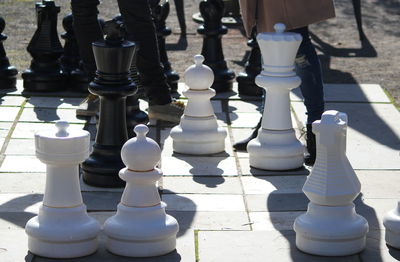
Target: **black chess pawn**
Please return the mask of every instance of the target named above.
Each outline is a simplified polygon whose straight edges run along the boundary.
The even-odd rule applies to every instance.
[[[121,159],[120,152],[123,145],[128,140],[126,121],[126,97],[132,95],[136,92],[136,87],[129,75],[130,68],[136,47],[133,42],[125,41],[122,23],[114,20],[106,22],[104,29],[106,36],[105,40],[93,43],[93,49],[97,67],[96,76],[94,80],[89,84],[89,91],[100,97],[100,114],[98,122],[98,128],[95,143],[93,146],[93,151],[87,160],[82,164],[83,176],[83,180],[90,185],[102,187],[120,187],[125,184],[118,176],[119,170],[125,167]]]
[[[262,68],[261,61],[261,52],[258,44],[256,38],[256,33],[253,29],[252,38],[246,43],[251,49],[250,54],[247,61],[245,65],[245,72],[240,72],[236,79],[238,83],[238,91],[240,95],[258,96],[262,96],[262,89],[255,84],[255,79],[258,74],[260,74]]]
[[[213,70],[215,79],[213,84],[211,87],[217,92],[222,92],[231,90],[235,76],[234,72],[228,68],[224,58],[221,39],[223,35],[227,33],[227,28],[223,26],[221,21],[224,11],[224,4],[222,0],[205,0],[200,2],[200,12],[204,20],[204,24],[197,29],[197,32],[203,36],[203,45],[201,54],[203,55],[205,59],[204,64],[208,66]]]
[[[8,58],[5,51],[3,43],[7,38],[7,37],[3,32],[5,28],[5,23],[4,19],[0,16],[0,89],[12,89],[16,88],[16,81],[18,72],[16,68],[13,66],[11,66]]]
[[[136,53],[135,51],[130,67],[130,76],[133,81],[136,85],[138,91],[133,95],[127,97],[126,102],[126,117],[128,137],[131,138],[137,135],[133,131],[134,127],[138,124],[147,124],[149,120],[148,116],[145,112],[140,109],[139,98],[145,96],[143,87],[139,81],[139,75],[136,66]],[[121,23],[124,28],[124,26],[123,20],[121,15],[118,15],[112,19],[119,23]],[[124,29],[124,37],[127,38],[126,34],[126,30]]]
[[[170,5],[168,0],[166,0],[162,3],[158,3],[152,8],[153,10],[154,19],[156,27],[157,38],[160,56],[160,60],[164,68],[164,72],[166,76],[171,89],[170,91],[172,96],[176,98],[180,98],[180,94],[178,92],[178,82],[180,77],[177,72],[173,70],[169,61],[166,48],[166,37],[170,35],[172,32],[170,28],[166,26],[166,20],[169,14],[170,10]]]
[[[41,2],[36,3],[37,26],[38,26],[27,48],[28,51],[32,57],[30,68],[22,73],[22,77],[24,81],[24,89],[27,91],[53,91],[64,90],[66,83],[66,76],[61,67],[60,58],[63,53],[63,48],[59,39],[57,29],[57,17],[61,7],[55,5],[54,1],[50,0],[44,0]]]

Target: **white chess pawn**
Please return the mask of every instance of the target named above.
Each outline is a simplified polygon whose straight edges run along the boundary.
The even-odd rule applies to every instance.
[[[195,65],[190,66],[184,73],[184,79],[186,84],[189,88],[182,93],[188,98],[188,102],[181,120],[180,124],[172,129],[170,134],[173,140],[173,150],[178,153],[198,155],[210,154],[223,152],[225,148],[225,139],[227,132],[222,128],[218,127],[217,119],[214,113],[210,98],[215,95],[215,91],[210,88],[214,80],[214,76],[212,70],[207,66],[202,64],[205,59],[201,54],[194,56]]]
[[[330,110],[323,113],[321,120],[315,121],[312,125],[313,132],[316,134],[317,144],[317,158],[311,173],[308,177],[304,186],[303,191],[310,200],[308,207],[307,213],[300,216],[295,220],[294,227],[296,234],[296,246],[304,252],[317,255],[330,256],[342,256],[354,254],[364,250],[366,243],[366,235],[368,231],[368,222],[361,216],[356,213],[353,201],[360,192],[361,186],[357,177],[346,156],[346,141],[347,115],[334,110]]]
[[[42,131],[35,134],[36,155],[38,159],[47,165],[46,184],[43,203],[39,210],[38,216],[34,217],[27,222],[25,229],[28,236],[28,247],[31,253],[41,256],[55,258],[71,258],[85,256],[95,252],[98,245],[97,236],[100,231],[100,226],[98,222],[87,215],[86,208],[82,201],[79,180],[79,163],[83,162],[89,155],[90,145],[90,135],[87,131],[81,130],[67,130],[68,122],[62,121],[58,121],[56,125],[58,132],[54,130]]]
[[[266,90],[265,103],[262,119],[262,124],[257,137],[249,142],[247,148],[249,155],[250,166],[261,169],[272,170],[287,170],[299,168],[303,165],[304,159],[304,147],[296,137],[295,132],[292,126],[289,95],[290,90],[299,86],[301,82],[300,78],[294,73],[294,62],[298,48],[302,40],[301,35],[296,33],[284,32],[286,26],[282,24],[277,24],[274,26],[276,33],[261,33],[257,35],[257,41],[260,47],[263,59],[263,70],[256,78],[256,84]]]
[[[136,257],[146,257],[162,255],[170,252],[174,250],[176,246],[176,235],[179,229],[176,219],[165,213],[166,204],[161,200],[155,183],[162,177],[162,171],[154,166],[160,161],[161,154],[161,150],[155,141],[145,136],[149,130],[147,126],[143,125],[138,125],[133,129],[137,136],[127,141],[122,148],[121,153],[122,160],[127,167],[121,170],[119,175],[122,180],[126,181],[126,186],[121,201],[118,205],[117,214],[107,219],[104,225],[104,231],[107,236],[107,249],[112,253],[123,256]]]

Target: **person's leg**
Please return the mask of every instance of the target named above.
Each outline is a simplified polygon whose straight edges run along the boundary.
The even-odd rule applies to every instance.
[[[71,6],[73,18],[73,25],[76,38],[78,43],[80,55],[83,62],[84,68],[87,74],[92,78],[95,76],[96,66],[92,49],[92,43],[99,40],[103,40],[103,34],[100,25],[98,21],[98,11],[97,7],[99,4],[99,0],[71,0]]]
[[[140,78],[141,84],[145,87],[149,102],[151,104],[163,105],[171,102],[171,98],[168,85],[160,61],[157,41],[156,37],[155,26],[151,14],[150,4],[148,0],[118,0],[119,9],[125,24],[129,40],[136,42],[139,46],[136,63]]]
[[[306,141],[309,154],[305,159],[305,163],[309,165],[313,165],[316,157],[316,145],[315,136],[312,132],[312,124],[315,120],[319,120],[324,110],[325,103],[324,102],[322,75],[320,63],[314,47],[310,38],[307,27],[296,29],[290,31],[302,34],[303,40],[299,48],[296,58],[296,73],[301,78],[302,82],[300,86],[301,91],[304,98],[304,103],[307,110],[307,126]]]

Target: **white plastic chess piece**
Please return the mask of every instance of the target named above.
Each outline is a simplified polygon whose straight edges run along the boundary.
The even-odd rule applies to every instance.
[[[25,229],[28,236],[28,247],[31,252],[37,255],[54,258],[71,258],[85,256],[95,252],[98,245],[97,236],[100,231],[100,225],[96,220],[88,216],[86,210],[86,206],[83,204],[80,190],[78,165],[82,162],[89,156],[90,144],[90,135],[87,131],[81,130],[67,130],[68,122],[62,121],[58,121],[56,125],[58,132],[52,130],[39,132],[35,134],[36,155],[38,159],[47,165],[47,172],[45,192],[42,206],[40,207],[38,216],[34,217],[27,222]]]
[[[249,155],[250,166],[261,169],[270,170],[287,170],[299,168],[303,165],[304,159],[304,147],[298,139],[296,138],[291,119],[289,94],[290,90],[299,86],[301,82],[300,78],[294,73],[294,62],[298,48],[302,40],[302,36],[296,33],[284,32],[286,25],[278,23],[274,26],[276,33],[261,33],[257,35],[257,41],[260,47],[263,59],[263,70],[256,78],[256,84],[266,90],[265,103],[262,120],[262,124],[257,137],[249,142],[247,148]]]
[[[154,166],[160,161],[161,154],[161,150],[155,141],[145,136],[149,130],[147,126],[143,125],[138,125],[133,129],[137,136],[127,141],[121,149],[121,154],[122,160],[127,167],[121,170],[119,174],[120,178],[127,182],[121,201],[118,205],[117,214],[107,219],[104,225],[104,231],[107,236],[107,249],[112,253],[123,256],[136,257],[146,257],[162,255],[170,252],[174,250],[176,246],[176,235],[179,229],[176,219],[165,213],[166,204],[162,202],[155,184],[162,176],[162,171]]]
[[[172,129],[170,134],[173,140],[173,150],[178,153],[198,155],[210,154],[223,152],[225,148],[225,137],[228,135],[225,129],[218,127],[217,119],[214,113],[210,98],[215,95],[215,91],[210,88],[214,80],[214,76],[212,70],[207,66],[202,64],[205,59],[202,55],[194,56],[195,65],[190,66],[184,73],[184,81],[189,88],[182,93],[188,98],[188,102],[181,120],[180,124]]]
[[[366,235],[368,231],[368,222],[361,216],[356,213],[353,201],[360,192],[361,186],[357,177],[346,156],[346,141],[347,115],[334,110],[330,110],[323,113],[321,120],[315,121],[312,125],[312,130],[316,134],[317,144],[317,157],[313,168],[302,190],[310,200],[308,207],[307,213],[300,216],[295,220],[294,227],[296,234],[296,246],[301,250],[307,253],[326,256],[341,256],[354,254],[364,250],[366,243]]]

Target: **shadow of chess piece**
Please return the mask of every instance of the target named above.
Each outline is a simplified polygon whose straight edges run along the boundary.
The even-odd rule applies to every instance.
[[[32,38],[27,48],[27,50],[33,58],[30,67],[21,74],[24,81],[24,89],[27,91],[56,91],[65,89],[66,80],[66,76],[61,67],[59,59],[63,53],[63,48],[58,37],[57,26],[57,17],[61,7],[55,5],[54,1],[50,0],[44,0],[41,2],[36,3],[37,29]]]
[[[16,88],[16,81],[18,72],[16,68],[15,67],[10,65],[9,60],[7,56],[4,48],[3,43],[7,38],[6,34],[1,33],[4,31],[5,27],[5,23],[4,19],[0,16],[0,89],[12,89]]]
[[[238,91],[240,95],[258,96],[262,96],[262,89],[255,84],[255,79],[258,74],[260,74],[262,68],[261,63],[261,54],[259,46],[257,42],[255,29],[253,30],[252,37],[246,44],[251,48],[251,52],[245,65],[245,72],[241,72],[236,78],[238,85]]]
[[[166,26],[166,20],[169,14],[170,10],[170,5],[168,0],[167,0],[160,4],[159,3],[152,8],[156,27],[156,31],[161,63],[162,63],[164,68],[164,72],[167,78],[167,80],[170,86],[170,92],[173,97],[178,98],[180,97],[180,95],[177,90],[178,90],[178,82],[180,77],[177,72],[173,70],[169,61],[166,48],[166,37],[170,35],[172,32],[170,28]]]
[[[123,40],[125,33],[121,22],[114,20],[106,22],[104,29],[106,36],[105,40],[93,43],[93,49],[97,67],[96,76],[94,80],[89,84],[89,91],[100,97],[100,114],[98,122],[98,129],[95,142],[92,153],[86,161],[82,164],[83,175],[83,179],[88,185],[103,187],[120,187],[124,186],[124,182],[118,177],[119,170],[124,167],[120,153],[122,146],[128,139],[127,133],[126,114],[126,96],[133,95],[136,91],[136,87],[129,75],[129,71],[136,48],[135,43]]]
[[[223,35],[227,33],[227,28],[222,25],[221,18],[223,17],[224,9],[224,4],[222,0],[204,0],[199,5],[201,14],[204,19],[204,24],[198,27],[197,31],[203,38],[202,55],[204,56],[205,60],[204,64],[208,66],[213,70],[215,78],[213,85],[211,86],[217,93],[231,90],[232,88],[235,75],[233,71],[228,69],[224,58],[221,39]]]
[[[132,96],[128,96],[126,100],[126,117],[128,137],[129,138],[135,137],[135,133],[133,131],[134,127],[138,124],[147,124],[149,120],[147,113],[146,113],[140,109],[139,98],[145,96],[143,86],[141,86],[139,80],[139,75],[136,66],[136,60],[137,56],[135,51],[130,67],[130,76],[132,80],[135,84],[137,88],[137,92]],[[126,38],[126,31],[124,26],[122,16],[118,15],[112,19],[120,23],[121,23],[124,28],[123,32]]]

